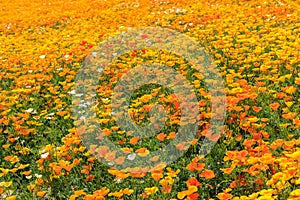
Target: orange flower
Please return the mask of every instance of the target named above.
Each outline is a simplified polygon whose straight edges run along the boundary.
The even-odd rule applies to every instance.
[[[141,168],[135,168],[130,171],[130,176],[134,178],[141,178],[145,176],[146,176],[147,172],[148,171],[146,171]]]
[[[163,176],[163,170],[153,170],[155,171],[151,171],[151,177],[156,181],[160,180]]]
[[[182,199],[189,195],[193,194],[194,192],[198,191],[198,188],[195,186],[191,186],[187,188],[189,189],[181,192],[177,192],[179,193],[177,195],[178,199]]]
[[[176,137],[176,133],[175,132],[171,132],[170,134],[169,132],[169,136],[168,134],[167,139],[174,139]]]
[[[70,200],[74,200],[78,197],[82,195],[83,195],[87,194],[82,190],[78,190],[76,191],[75,191],[73,195],[70,196]]]
[[[5,149],[8,149],[10,145],[11,144],[5,144],[7,145],[3,145],[1,146]]]
[[[114,160],[116,164],[120,164],[119,165],[123,164],[126,158],[123,156],[121,156],[119,157]]]
[[[35,182],[36,185],[42,186],[44,184],[44,180],[42,178],[38,178]]]
[[[290,113],[282,114],[282,116],[283,118],[293,120],[295,117],[295,113],[289,112]]]
[[[190,177],[186,183],[188,187],[191,186],[201,186],[201,183],[196,179],[198,178],[193,177],[191,179]]]
[[[0,187],[7,187],[11,186],[12,182],[12,181],[8,182],[0,182]]]
[[[15,163],[19,161],[17,160],[19,160],[17,156],[7,156],[3,159],[12,163]]]
[[[37,196],[40,197],[41,197],[45,196],[46,192],[47,191],[39,191],[38,193],[37,191]]]
[[[203,177],[207,179],[211,179],[215,177],[215,175],[213,171],[212,170],[208,170],[206,169],[200,174],[198,175],[201,177]]]
[[[171,177],[168,176],[159,181],[159,183],[163,186],[171,185],[175,182],[174,181]]]
[[[68,171],[72,171],[71,170],[73,167],[73,165],[69,165],[65,166],[62,166],[62,168]]]
[[[168,177],[175,178],[173,177],[177,177],[177,176],[180,171],[180,169],[178,169],[175,171],[173,171],[169,166],[167,169],[168,172],[167,173]]]
[[[132,152],[132,148],[129,148],[125,147],[121,149],[125,154],[128,154]]]
[[[154,162],[159,161],[157,160],[161,157],[159,156],[155,156],[149,159],[149,160]]]
[[[231,172],[235,169],[236,165],[236,164],[234,161],[231,166],[232,167],[221,169],[225,174],[231,174]]]
[[[204,163],[194,162],[190,162],[192,163],[188,164],[186,168],[191,171],[200,171],[204,168],[205,164]]]
[[[156,136],[158,140],[163,141],[165,139],[166,135],[167,134],[160,133]]]
[[[148,155],[149,154],[149,150],[148,149],[143,147],[144,148],[140,148],[135,151],[139,156],[144,157]]]
[[[162,185],[161,190],[162,193],[167,194],[171,192],[172,190],[172,186],[170,185]]]
[[[199,194],[198,193],[195,193],[188,195],[187,199],[190,200],[197,200],[199,196]]]
[[[73,161],[73,165],[79,165],[79,164],[81,161],[81,159],[79,159],[75,158]]]
[[[262,108],[261,107],[253,106],[252,108],[255,112],[259,112]]]
[[[94,180],[95,176],[94,175],[90,175],[84,179],[85,182],[89,182]]]
[[[117,151],[113,151],[111,152],[107,152],[104,157],[107,161],[111,161],[115,160],[116,152]]]
[[[85,197],[84,195],[84,200],[95,200],[95,197],[92,195],[86,195]]]
[[[128,196],[132,194],[134,191],[133,189],[125,188],[126,189],[122,190],[123,194],[128,195]]]
[[[97,156],[101,157],[105,157],[105,156],[109,151],[109,147],[105,146],[100,146],[100,147],[96,149],[97,154],[98,152]]]
[[[11,171],[8,169],[0,168],[0,171],[3,173],[0,173],[0,177],[4,176],[5,175]]]
[[[35,185],[31,184],[30,183],[27,187],[27,189],[31,192],[35,189]]]
[[[237,187],[237,183],[235,179],[234,182],[233,180],[229,187],[232,188],[236,188]]]
[[[193,145],[197,144],[198,140],[199,139],[194,139],[190,142],[188,143],[193,146]]]
[[[233,196],[231,194],[224,192],[226,193],[219,193],[217,196],[218,199],[223,200],[228,200],[232,198]]]
[[[284,88],[285,92],[289,94],[292,94],[296,92],[297,90],[297,88],[293,86],[286,86],[288,87]]]
[[[17,196],[15,195],[11,196],[10,196],[5,199],[7,200],[15,200]]]
[[[270,104],[271,109],[275,111],[276,110],[279,108],[280,104],[276,102],[277,103],[274,103]]]
[[[25,176],[29,176],[31,174],[31,170],[27,171],[25,171],[20,174],[24,174]]]
[[[145,193],[146,191],[147,195],[150,195],[156,193],[158,190],[158,188],[154,186],[154,187],[149,188],[145,188]]]
[[[136,145],[138,143],[139,139],[138,137],[135,137],[130,139],[130,144]]]
[[[121,198],[123,196],[123,192],[122,191],[118,191],[116,192],[112,192],[107,195],[109,196],[113,196],[119,198]]]
[[[86,165],[88,166],[83,166],[83,170],[82,168],[81,173],[85,174],[89,174],[92,168],[92,166],[90,165]]]
[[[99,190],[97,190],[93,192],[93,196],[98,197],[102,197],[106,196],[109,192],[110,190],[105,187],[104,187]]]
[[[186,150],[190,147],[187,145],[186,147],[186,142],[182,141],[184,142],[180,142],[180,143],[175,145],[178,150]]]
[[[115,178],[120,178],[124,179],[128,177],[129,175],[130,174],[123,172],[125,171],[121,171],[114,169],[108,169],[108,173],[112,174],[113,175],[117,177]]]

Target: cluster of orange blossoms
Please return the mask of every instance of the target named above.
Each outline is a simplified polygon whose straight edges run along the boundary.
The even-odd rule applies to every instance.
[[[0,199],[83,199],[87,200],[106,199],[198,199],[245,200],[300,199],[300,94],[300,3],[295,0],[185,0],[113,0],[109,1],[89,0],[0,1]],[[210,95],[203,81],[203,76],[184,59],[177,56],[172,51],[147,49],[132,52],[122,55],[105,70],[97,88],[99,103],[96,112],[103,130],[97,139],[108,138],[121,148],[128,157],[122,157],[105,146],[85,146],[79,136],[90,128],[75,129],[76,120],[72,117],[72,93],[76,76],[85,58],[98,45],[112,36],[131,28],[160,27],[172,29],[190,37],[202,45],[211,56],[224,81],[226,88],[226,118],[222,133],[211,140],[219,139],[210,153],[204,157],[198,154],[201,142],[208,133],[211,118]],[[134,94],[128,112],[137,125],[152,120],[148,113],[156,102],[162,102],[168,116],[166,123],[167,127],[149,140],[135,136],[123,130],[114,123],[110,98],[116,84],[123,75],[139,63],[160,63],[177,70],[190,81],[199,100],[199,127],[196,139],[177,144],[176,149],[186,152],[173,164],[158,163],[155,170],[135,169],[129,172],[102,165],[101,160],[121,164],[126,160],[134,161],[138,157],[143,157],[171,142],[177,135],[178,128],[182,123],[180,105],[175,95],[165,88],[157,85]],[[154,156],[149,162],[156,162],[160,156]],[[187,123],[194,123],[190,118]]]

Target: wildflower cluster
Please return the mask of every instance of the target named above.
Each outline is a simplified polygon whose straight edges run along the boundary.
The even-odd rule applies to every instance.
[[[9,1],[5,0],[0,2],[0,187],[0,199],[84,199],[88,200],[103,199],[218,199],[222,200],[287,199],[300,199],[300,130],[300,94],[300,34],[299,3],[294,0],[213,0],[209,1],[199,0],[155,0],[99,1],[93,0]],[[99,78],[97,86],[81,83],[87,88],[95,90],[97,102],[93,108],[103,132],[93,142],[106,138],[123,151],[122,156],[105,145],[84,145],[82,139],[83,133],[91,132],[95,127],[75,126],[83,122],[72,116],[72,98],[80,96],[75,90],[76,75],[94,49],[109,38],[124,31],[141,27],[159,27],[171,29],[190,37],[202,46],[211,56],[224,81],[226,93],[226,116],[222,132],[213,135],[210,131],[210,122],[213,118],[212,95],[205,82],[206,75],[196,70],[195,66],[169,49],[148,49],[134,50],[121,55],[108,66]],[[126,73],[140,65],[155,64],[163,65],[181,74],[192,87],[197,99],[196,106],[199,111],[196,138],[175,144],[174,149],[184,153],[172,164],[162,162],[158,154],[147,160],[155,166],[153,170],[134,168],[129,171],[117,169],[102,162],[120,165],[125,162],[134,162],[140,158],[146,158],[153,151],[158,151],[175,140],[181,125],[197,123],[195,119],[182,117],[184,105],[180,104],[180,97],[176,96],[171,89],[159,84],[144,85],[134,91],[129,101],[128,114],[136,126],[142,126],[158,119],[152,109],[164,109],[164,126],[153,127],[160,132],[147,138],[140,137],[133,132],[124,130],[114,121],[119,114],[112,111],[113,92],[118,82]],[[205,137],[216,143],[209,154],[203,156],[199,153]],[[193,98],[187,94],[186,99]]]

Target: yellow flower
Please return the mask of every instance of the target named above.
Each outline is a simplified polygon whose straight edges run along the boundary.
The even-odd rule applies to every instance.
[[[12,181],[8,182],[0,182],[0,187],[9,187],[12,183]]]
[[[123,194],[128,195],[128,196],[132,194],[134,191],[133,189],[125,188],[126,189],[122,190]]]
[[[289,200],[296,199],[296,198],[300,198],[300,189],[295,189],[297,190],[293,190],[289,195]]]
[[[123,192],[121,191],[117,191],[119,192],[112,192],[107,195],[109,196],[113,196],[119,198],[121,198],[123,196]]]
[[[146,148],[141,148],[139,149],[138,149],[135,151],[139,156],[144,157],[148,155],[150,153],[148,149]]]
[[[181,192],[178,192],[177,197],[180,199],[182,199],[191,194],[193,194],[193,193],[198,191],[198,188],[195,186],[190,186],[187,188],[189,189]]]
[[[141,100],[139,101],[144,103],[149,101],[152,97],[153,96],[149,94],[145,94],[147,95],[143,95],[140,99]]]
[[[7,200],[15,200],[17,196],[18,195],[12,195],[14,196],[10,196],[5,199]]]
[[[149,195],[156,193],[158,190],[158,188],[154,186],[154,187],[149,188],[145,188],[145,192]]]
[[[40,197],[41,197],[45,196],[46,192],[47,191],[39,191],[38,193],[37,191],[37,196]]]
[[[23,169],[29,166],[29,164],[22,164],[17,168],[19,169]]]
[[[168,172],[167,173],[168,176],[174,178],[172,177],[177,177],[177,176],[180,171],[180,169],[178,169],[175,171],[173,171],[169,166],[167,169]]]
[[[297,90],[297,88],[293,86],[288,86],[285,91],[287,92],[285,93],[291,94],[295,93]]]
[[[299,160],[300,160],[300,151],[297,151],[291,154],[286,154],[286,156],[287,156],[294,159]]]
[[[12,163],[14,163],[18,162],[19,158],[16,156],[7,156],[3,159]]]
[[[7,174],[7,172],[8,174],[10,170],[8,169],[0,168],[0,169],[2,172],[1,174],[0,172],[0,177],[1,177]]]

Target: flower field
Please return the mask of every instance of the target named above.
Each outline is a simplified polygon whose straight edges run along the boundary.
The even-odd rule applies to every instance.
[[[86,200],[115,199],[172,199],[267,200],[294,200],[300,199],[300,21],[300,2],[296,0],[184,0],[53,0],[11,1],[5,0],[0,2],[0,161],[0,199],[29,199],[82,199]],[[95,140],[107,138],[120,148],[126,156],[121,156],[104,145],[85,145],[80,137],[94,128],[76,126],[80,121],[73,116],[74,101],[76,76],[87,56],[99,45],[115,35],[131,28],[158,27],[171,29],[191,38],[205,49],[211,57],[223,80],[226,96],[226,112],[221,133],[212,135],[209,130],[212,114],[211,92],[205,84],[203,75],[187,60],[179,56],[170,49],[139,49],[121,55],[110,64],[99,78],[96,89],[98,102],[94,109],[103,132]],[[117,169],[103,162],[119,164],[126,162],[135,162],[139,158],[147,157],[153,151],[159,151],[175,139],[182,124],[195,124],[195,119],[182,118],[184,107],[171,89],[158,84],[147,84],[134,91],[129,101],[128,114],[138,127],[153,121],[154,117],[149,114],[152,107],[159,102],[165,110],[166,117],[165,124],[157,133],[148,138],[141,138],[115,124],[112,102],[113,90],[122,76],[140,64],[158,63],[178,72],[188,81],[197,98],[198,121],[196,137],[189,141],[177,143],[174,148],[183,154],[173,163],[158,162],[153,170],[134,168],[129,171]],[[214,141],[215,145],[205,156],[200,153],[204,138]],[[160,155],[149,158],[149,162],[156,163],[159,159]],[[187,95],[186,99],[193,98]]]

